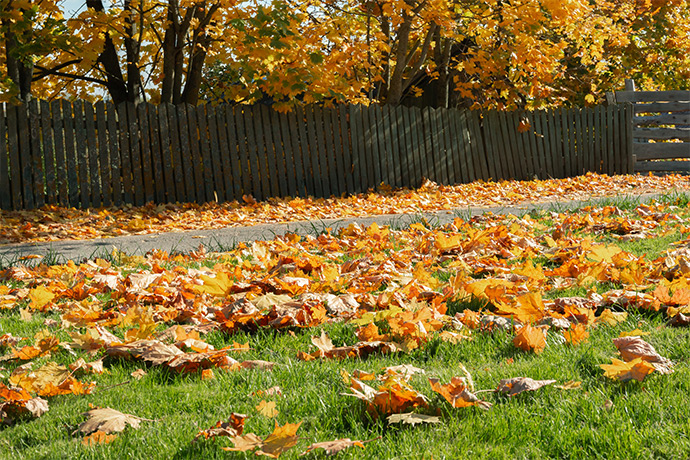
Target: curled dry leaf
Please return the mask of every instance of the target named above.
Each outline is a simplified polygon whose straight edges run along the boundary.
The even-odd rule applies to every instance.
[[[562,383],[564,384],[558,385],[554,385],[554,387],[560,389],[565,390],[569,390],[580,389],[581,387],[581,382],[579,381],[571,381],[573,380]]]
[[[441,395],[450,403],[452,407],[457,408],[473,406],[477,406],[485,410],[491,408],[492,404],[481,400],[475,395],[469,391],[465,377],[452,377],[450,384],[441,385],[438,378],[429,378],[432,390]]]
[[[88,434],[92,433],[96,431],[101,431],[107,434],[123,431],[128,424],[137,430],[141,421],[145,419],[132,415],[123,413],[111,408],[95,408],[83,414],[89,418],[79,426],[77,430],[83,433]]]
[[[673,362],[670,360],[658,354],[652,345],[642,339],[638,336],[627,336],[613,339],[614,344],[618,349],[624,361],[629,362],[635,359],[639,358],[652,364],[657,371],[663,374],[669,374],[673,372]]]
[[[552,384],[556,382],[556,380],[536,380],[524,377],[515,377],[517,378],[506,379],[502,379],[495,391],[506,394],[509,396],[513,396],[526,391],[534,391],[543,387],[544,386]]]
[[[192,441],[193,442],[197,441],[200,438],[208,439],[220,436],[226,436],[232,438],[234,438],[242,434],[244,427],[244,423],[247,416],[243,414],[236,413],[232,413],[226,422],[218,421],[213,427],[199,432]]]
[[[307,454],[316,449],[323,449],[326,455],[330,456],[348,448],[356,446],[356,447],[365,448],[364,444],[373,440],[362,441],[358,440],[354,441],[348,438],[331,441],[320,442],[311,444],[301,455],[302,456]]]
[[[407,424],[414,425],[422,423],[432,423],[430,424],[440,423],[440,417],[428,415],[409,412],[407,413],[397,414],[393,414],[387,417],[387,421],[390,423],[402,423]]]

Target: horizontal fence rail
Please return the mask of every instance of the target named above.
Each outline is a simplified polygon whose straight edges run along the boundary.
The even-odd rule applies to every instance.
[[[418,187],[426,178],[441,184],[465,183],[477,180],[552,178],[579,175],[589,171],[612,174],[632,172],[629,129],[633,114],[631,105],[531,112],[481,112],[446,109],[345,105],[329,108],[308,105],[283,114],[265,105],[180,106],[99,102],[57,100],[49,102],[35,100],[21,106],[0,105],[0,209],[30,209],[50,204],[82,208],[144,203],[232,201],[250,195],[258,200],[271,197],[304,196],[324,197],[364,192],[383,183],[396,187]]]
[[[615,103],[632,103],[634,115],[632,121],[632,153],[634,160],[634,172],[668,173],[675,172],[690,173],[690,124],[690,91],[636,91],[633,80],[626,80],[626,91],[619,91],[615,93]]]

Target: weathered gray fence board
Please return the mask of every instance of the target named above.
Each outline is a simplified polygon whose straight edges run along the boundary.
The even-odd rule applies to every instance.
[[[165,185],[164,190],[164,201],[171,203],[178,201],[177,196],[177,190],[175,182],[173,166],[173,141],[176,137],[176,130],[171,130],[169,122],[170,117],[168,111],[170,105],[166,104],[162,104],[157,107],[158,111],[158,122],[160,142],[161,159],[161,163],[163,179]]]
[[[149,131],[151,150],[151,161],[153,176],[153,187],[156,202],[163,203],[167,201],[165,190],[166,186],[163,177],[163,160],[162,143],[166,141],[161,141],[160,132],[159,107],[155,106],[149,105],[148,110]]]
[[[686,112],[690,111],[690,103],[686,101],[684,102],[662,102],[644,103],[634,104],[634,110],[635,114],[646,113],[654,113],[677,112]]]
[[[85,126],[87,137],[87,156],[88,160],[89,194],[89,202],[88,206],[100,207],[102,204],[100,190],[98,152],[98,147],[96,135],[94,113],[93,106],[90,102],[84,106]]]
[[[111,164],[110,160],[108,140],[107,121],[105,109],[105,104],[102,100],[95,104],[96,114],[96,121],[99,163],[99,167],[96,173],[98,177],[98,181],[101,186],[100,188],[102,201],[103,206],[111,206],[113,201],[112,187],[113,181],[111,175]]]
[[[45,166],[45,175],[46,203],[51,204],[56,204],[58,200],[58,194],[56,178],[56,166],[53,136],[52,117],[50,111],[50,104],[46,101],[40,101],[40,119],[42,142],[43,154]],[[4,136],[0,136],[0,139],[4,140]]]
[[[12,206],[11,195],[12,197],[10,168],[10,160],[6,142],[5,140],[7,135],[6,124],[6,109],[4,105],[0,105],[0,208],[5,209],[10,209]]]
[[[123,204],[121,178],[121,162],[119,150],[117,123],[117,114],[115,106],[110,102],[105,105],[108,131],[108,147],[110,163],[109,169],[110,175],[110,184],[112,191],[112,204],[119,206]]]
[[[680,101],[690,101],[690,91],[678,90],[680,91],[617,91],[615,95],[617,103],[630,102],[654,102],[665,101],[669,102]]]
[[[241,199],[241,196],[233,192],[233,173],[230,161],[230,156],[235,154],[230,152],[230,147],[227,135],[227,115],[225,106],[219,106],[216,110],[216,123],[218,134],[218,147],[222,172],[221,173],[221,180],[223,184],[224,195],[223,201],[230,201],[236,199]]]

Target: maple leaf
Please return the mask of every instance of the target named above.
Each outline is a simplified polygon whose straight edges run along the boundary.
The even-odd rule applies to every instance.
[[[441,395],[450,403],[452,407],[457,408],[473,406],[477,406],[484,409],[490,408],[491,404],[487,402],[479,400],[474,394],[470,392],[467,386],[465,377],[452,377],[450,384],[441,385],[438,378],[429,378],[429,381],[433,390]]]
[[[120,432],[124,430],[127,425],[137,429],[143,419],[134,415],[126,414],[111,408],[95,408],[83,414],[89,418],[78,426],[78,431],[88,434],[98,431],[108,434],[115,432]]]
[[[568,343],[572,345],[577,345],[587,340],[589,336],[586,325],[581,323],[575,323],[577,324],[572,324],[569,328],[562,331],[563,335]]]
[[[509,396],[514,396],[525,391],[534,391],[542,387],[556,382],[556,380],[536,380],[524,377],[515,377],[517,378],[502,379],[495,391],[506,394]]]
[[[276,458],[286,451],[295,446],[299,437],[295,435],[302,422],[294,424],[288,423],[280,427],[276,421],[274,430],[268,437],[264,439],[256,454],[259,455],[264,455],[272,458]]]
[[[513,340],[513,344],[517,347],[525,351],[533,351],[537,354],[541,353],[546,345],[546,331],[540,328],[534,327],[529,325],[525,325],[518,330],[516,336]]]
[[[276,408],[276,403],[273,401],[268,402],[263,400],[256,406],[256,410],[262,415],[269,418],[273,418],[277,416],[278,412]]]
[[[39,286],[30,290],[29,296],[30,300],[29,307],[35,310],[43,310],[45,306],[49,304],[57,296],[51,290],[44,286]]]
[[[234,443],[234,447],[222,447],[223,450],[230,451],[238,451],[242,452],[254,449],[254,448],[259,447],[263,444],[263,440],[258,436],[253,433],[247,433],[249,434],[236,436],[230,439]]]
[[[603,364],[599,366],[605,371],[604,376],[624,382],[631,380],[643,381],[646,376],[656,370],[652,364],[640,358],[627,362],[612,358],[612,364],[607,365]]]
[[[356,440],[354,441],[349,438],[345,438],[336,440],[314,443],[307,447],[307,449],[299,455],[303,456],[316,449],[323,449],[325,454],[329,456],[333,455],[348,448],[356,446],[364,449],[364,443],[369,441],[362,441]]]
[[[627,336],[623,337],[614,338],[613,342],[619,351],[624,361],[629,362],[639,358],[652,364],[658,372],[665,374],[669,374],[673,372],[672,368],[674,364],[672,361],[658,354],[652,345],[642,339],[638,336]]]

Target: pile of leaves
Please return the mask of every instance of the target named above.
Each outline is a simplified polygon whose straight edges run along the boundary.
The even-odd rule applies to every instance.
[[[111,260],[98,259],[80,264],[14,266],[0,273],[0,307],[5,315],[17,315],[25,321],[43,317],[44,329],[32,337],[0,336],[5,372],[0,388],[0,413],[5,423],[17,423],[27,418],[46,416],[52,398],[85,395],[98,389],[100,374],[123,359],[139,364],[138,377],[154,366],[164,368],[171,374],[213,379],[217,372],[271,371],[277,362],[241,359],[249,345],[237,342],[215,349],[206,338],[211,333],[232,337],[267,330],[288,334],[308,333],[313,347],[295,350],[295,367],[308,361],[364,359],[373,354],[407,355],[441,341],[460,347],[478,334],[508,333],[516,351],[539,354],[547,347],[578,347],[599,330],[623,322],[631,310],[663,315],[669,327],[687,327],[690,322],[690,246],[687,208],[652,202],[626,211],[613,206],[592,207],[573,213],[540,212],[521,217],[486,214],[435,228],[423,219],[400,231],[374,224],[366,228],[353,224],[334,235],[326,232],[316,237],[289,234],[270,241],[242,244],[226,253],[209,253],[202,247],[186,256],[155,252],[140,257],[114,252]],[[360,400],[366,417],[410,424],[437,422],[448,404],[452,409],[491,409],[492,404],[478,396],[487,391],[512,396],[558,382],[520,376],[495,382],[495,387],[476,390],[469,370],[445,383],[433,376],[419,383],[420,368],[403,366],[384,369],[380,374],[343,372],[343,393]],[[600,363],[602,376],[614,381],[642,381],[650,374],[671,374],[675,365],[642,338],[644,331],[633,331],[613,342],[622,358]],[[226,450],[250,450],[275,458],[298,443],[299,420],[276,427],[270,435],[243,434],[245,415],[237,414],[196,434],[195,441],[227,436],[234,445]],[[75,433],[87,434],[86,444],[111,442],[127,425],[136,428],[143,419],[111,408],[93,408]],[[678,234],[681,240],[657,257],[638,256],[622,249],[623,243]],[[336,346],[323,328],[336,322],[352,330],[355,341]],[[369,442],[347,439],[314,442],[306,451],[321,448],[330,453]],[[275,404],[263,401],[256,411],[268,417],[275,417]],[[560,382],[562,389],[577,388],[579,382]],[[76,354],[82,356],[67,365],[57,363]],[[583,296],[562,295],[569,290],[580,290]]]
[[[375,215],[424,212],[477,207],[489,207],[513,205],[528,202],[551,202],[565,200],[586,200],[596,197],[669,191],[676,189],[687,189],[690,185],[687,176],[676,175],[658,176],[625,175],[612,176],[589,173],[573,178],[526,181],[477,182],[452,186],[443,186],[427,181],[417,190],[401,189],[392,190],[384,185],[377,193],[373,191],[345,197],[271,199],[265,202],[257,202],[250,196],[245,196],[242,203],[236,201],[224,203],[147,205],[139,207],[131,206],[81,210],[50,205],[31,211],[0,211],[0,244],[19,242],[101,238],[125,235],[219,228],[318,219],[335,219]]]

